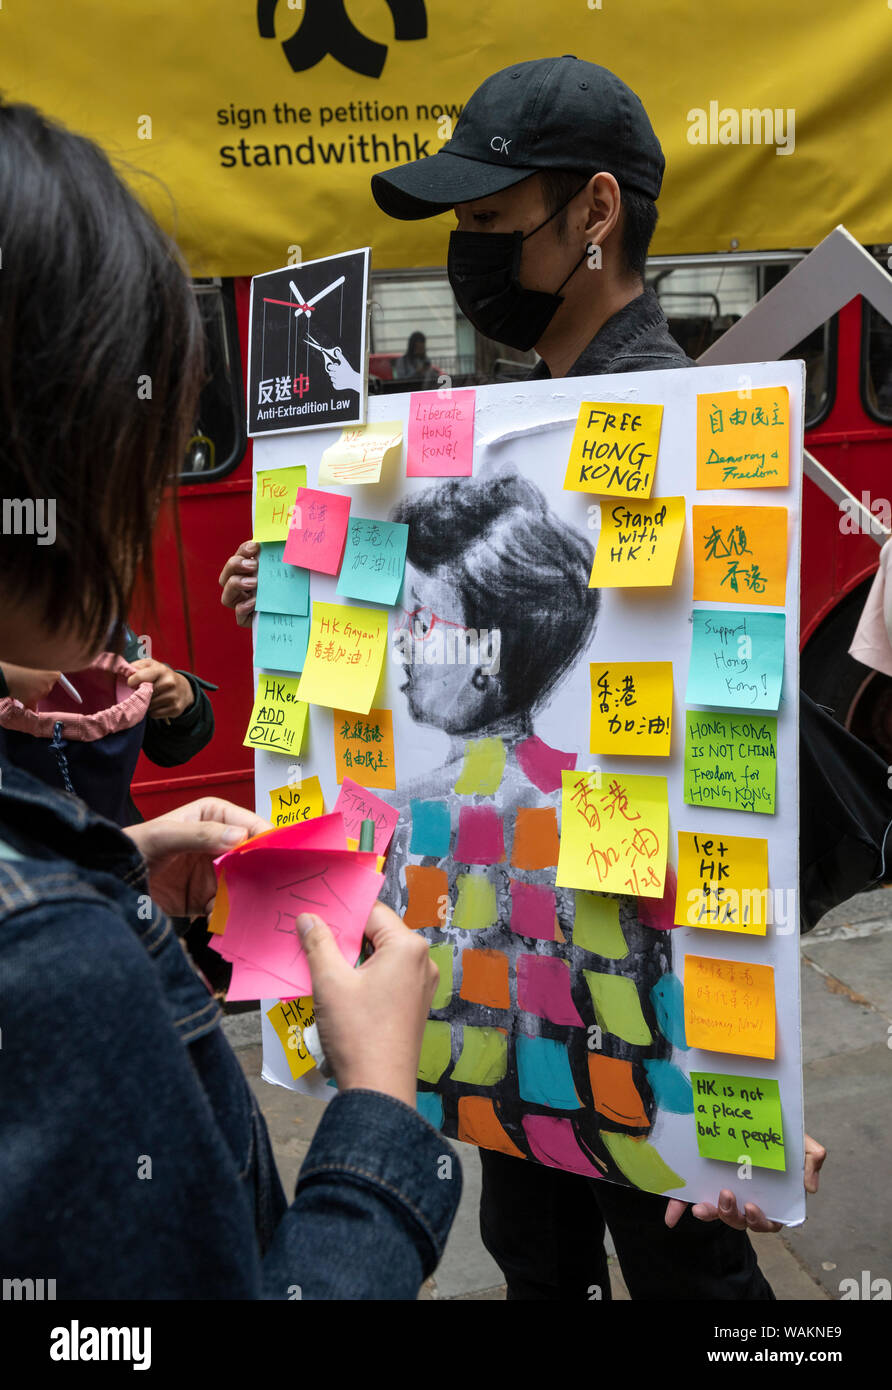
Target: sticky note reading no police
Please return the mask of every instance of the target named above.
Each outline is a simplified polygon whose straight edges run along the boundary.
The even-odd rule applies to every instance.
[[[565,490],[581,491],[607,495],[650,498],[653,485],[659,444],[663,408],[661,404],[627,405],[619,403],[583,402],[580,408],[572,443],[564,485]]]

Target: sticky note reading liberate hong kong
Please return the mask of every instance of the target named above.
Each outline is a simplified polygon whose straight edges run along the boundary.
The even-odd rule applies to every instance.
[[[662,405],[583,402],[580,408],[569,457],[564,484],[565,489],[608,495],[649,498],[653,487],[663,411]]]

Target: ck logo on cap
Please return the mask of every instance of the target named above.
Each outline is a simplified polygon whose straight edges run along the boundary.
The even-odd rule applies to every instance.
[[[497,152],[503,153],[507,153],[511,141],[501,136],[493,136],[490,142],[490,148]]]

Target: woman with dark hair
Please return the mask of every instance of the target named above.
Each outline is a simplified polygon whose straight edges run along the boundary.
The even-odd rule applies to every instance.
[[[432,376],[436,385],[436,373],[432,372],[430,361],[426,354],[426,342],[425,335],[418,331],[413,331],[409,338],[405,354],[393,363],[393,379],[406,382],[410,385],[422,383],[426,384]]]
[[[379,903],[365,928],[375,953],[358,971],[347,967],[325,923],[308,916],[297,919],[313,975],[317,1023],[340,1088],[317,1130],[290,1207],[278,1181],[264,1120],[220,1026],[220,1007],[188,960],[165,914],[196,915],[208,910],[215,891],[212,858],[269,826],[255,814],[210,797],[124,833],[73,797],[4,765],[0,795],[0,1022],[3,1030],[0,1149],[0,1264],[19,1278],[53,1279],[56,1298],[413,1298],[438,1259],[460,1194],[461,1180],[437,1181],[445,1141],[413,1109],[422,1026],[437,978],[425,946]],[[13,665],[49,671],[85,669],[126,614],[137,578],[151,579],[151,535],[165,486],[175,478],[191,432],[203,369],[202,329],[191,288],[171,246],[95,145],[46,120],[32,107],[0,104],[0,464],[4,557],[0,583],[0,654]],[[54,511],[55,544],[41,547],[29,522],[37,507]]]

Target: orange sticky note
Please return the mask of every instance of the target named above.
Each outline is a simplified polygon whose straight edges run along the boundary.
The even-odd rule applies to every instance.
[[[396,789],[392,712],[384,709],[374,709],[364,716],[335,708],[333,712],[334,744],[337,782],[341,783],[346,776],[363,786],[386,789]]]
[[[520,808],[516,811],[511,866],[525,870],[539,870],[558,865],[560,846],[556,808],[552,806]]]
[[[789,453],[790,409],[788,388],[782,386],[754,388],[744,397],[737,390],[702,394],[697,396],[697,489],[708,489],[787,486],[789,482]]]
[[[693,506],[692,511],[692,529],[694,568],[693,600],[719,600],[732,603],[784,606],[785,600],[787,557],[787,509],[783,507],[739,506]]]
[[[407,865],[405,870],[408,902],[403,918],[406,926],[412,929],[442,928],[446,922],[449,898],[448,872],[432,866]]]
[[[673,688],[672,662],[614,662],[590,663],[591,693],[590,749],[592,753],[641,756],[670,756]]]
[[[773,1059],[775,1055],[775,1000],[774,969],[770,966],[686,954],[684,969],[684,998],[685,1036],[689,1047],[742,1055]]]

